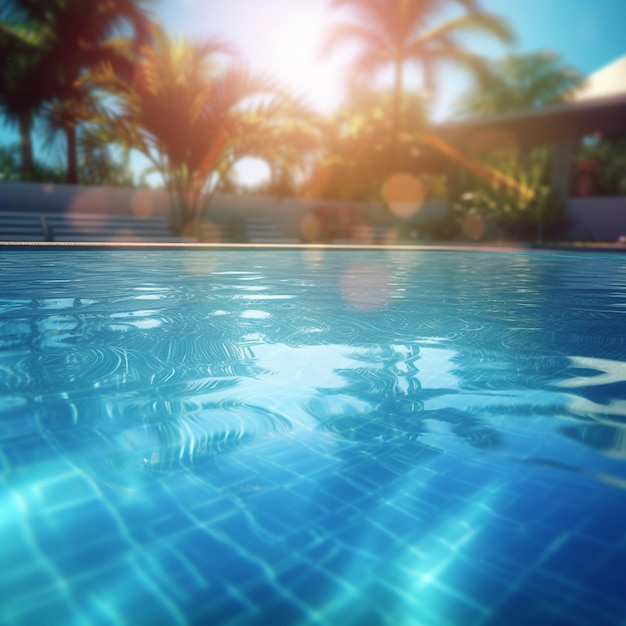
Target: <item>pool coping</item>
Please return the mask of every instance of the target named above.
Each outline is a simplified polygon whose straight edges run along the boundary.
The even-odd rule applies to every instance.
[[[59,249],[80,250],[103,249],[126,250],[171,250],[175,249],[196,250],[260,249],[265,250],[363,250],[444,251],[522,252],[527,251],[592,252],[605,252],[626,253],[626,245],[619,243],[531,243],[499,242],[486,243],[478,242],[442,242],[418,244],[347,244],[317,243],[313,244],[297,243],[210,243],[166,242],[66,242],[0,241],[0,250],[33,250],[44,249],[48,250]]]

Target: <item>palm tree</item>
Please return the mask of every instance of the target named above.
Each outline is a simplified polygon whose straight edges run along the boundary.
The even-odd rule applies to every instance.
[[[67,144],[67,182],[73,184],[78,183],[77,160],[77,125],[90,115],[85,103],[88,95],[84,82],[80,79],[90,70],[98,67],[103,63],[108,63],[117,68],[118,72],[131,73],[133,47],[120,36],[124,28],[130,26],[135,36],[135,47],[148,38],[150,25],[146,7],[150,0],[98,0],[92,3],[81,0],[3,0],[3,20],[12,25],[18,24],[29,33],[44,33],[37,52],[42,56],[36,74],[40,98],[35,107],[40,108],[42,103],[55,101],[56,119],[61,121]]]
[[[517,111],[564,102],[575,88],[582,83],[583,77],[577,70],[566,65],[558,54],[546,51],[517,56],[509,55],[491,65],[488,72],[484,73],[474,87],[464,94],[459,101],[459,113],[466,115],[486,115]]]
[[[504,42],[510,42],[513,37],[509,28],[500,18],[479,10],[477,0],[332,0],[332,6],[338,8],[346,7],[352,9],[358,21],[338,23],[329,34],[324,44],[322,51],[325,55],[341,45],[357,43],[359,51],[352,65],[352,77],[369,76],[382,69],[391,66],[393,70],[393,96],[391,114],[394,140],[396,144],[391,164],[397,165],[399,114],[404,85],[404,68],[409,61],[421,66],[425,89],[430,96],[435,93],[435,70],[441,62],[452,62],[479,73],[485,65],[480,57],[454,42],[457,35],[472,32],[491,35]],[[468,11],[459,16],[431,27],[431,20],[439,10],[455,3]]]
[[[154,26],[152,45],[141,46],[139,62],[132,82],[120,77],[109,63],[91,77],[94,85],[106,90],[118,100],[115,109],[108,119],[121,143],[144,154],[162,176],[167,188],[173,192],[172,228],[178,232],[195,219],[208,203],[219,179],[224,179],[237,161],[244,156],[257,156],[283,166],[292,165],[301,159],[301,150],[314,145],[314,136],[308,125],[307,111],[300,103],[289,97],[272,80],[254,75],[246,69],[237,66],[221,69],[216,61],[220,55],[235,56],[231,45],[216,38],[200,43],[174,41]]]
[[[44,102],[46,93],[46,76],[43,70],[44,62],[44,53],[45,31],[34,26],[27,28],[22,24],[16,23],[0,14],[0,111],[8,122],[18,126],[20,137],[21,171],[22,178],[30,179],[34,172],[34,160],[31,134],[34,118]]]

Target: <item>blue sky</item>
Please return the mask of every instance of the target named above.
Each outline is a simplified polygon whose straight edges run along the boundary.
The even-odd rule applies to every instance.
[[[319,43],[330,26],[341,15],[329,9],[330,0],[153,0],[155,11],[170,34],[200,39],[217,35],[234,43],[244,58],[253,68],[273,75],[302,96],[313,106],[323,111],[332,111],[341,101],[345,81],[343,72],[349,59],[348,50],[321,61],[318,56]],[[626,53],[626,0],[482,0],[482,7],[508,20],[517,36],[517,42],[509,48],[480,38],[468,39],[468,47],[490,58],[497,58],[508,52],[521,53],[549,49],[560,54],[566,62],[587,76]],[[456,70],[443,71],[439,79],[439,96],[433,111],[434,119],[443,119],[450,114],[454,100],[469,84],[468,78]],[[17,133],[0,128],[0,143],[4,145],[17,140]],[[409,74],[407,87],[419,88],[419,76]]]

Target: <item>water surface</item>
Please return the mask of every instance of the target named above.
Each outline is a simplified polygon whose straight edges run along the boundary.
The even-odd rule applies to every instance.
[[[626,436],[626,257],[611,254],[300,250],[109,250],[0,250],[0,587],[0,624],[265,624],[376,625],[618,624],[626,622]]]

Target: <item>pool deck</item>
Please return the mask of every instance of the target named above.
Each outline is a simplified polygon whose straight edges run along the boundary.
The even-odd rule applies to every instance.
[[[622,253],[626,252],[626,243],[603,243],[579,242],[557,243],[493,242],[464,242],[446,241],[422,243],[388,244],[353,244],[343,243],[339,244],[327,243],[306,244],[294,243],[208,243],[172,242],[60,242],[0,241],[0,250],[41,249],[199,249],[275,249],[279,250],[300,249],[374,250],[431,250],[503,252],[515,252],[536,250],[568,252],[609,252]]]

